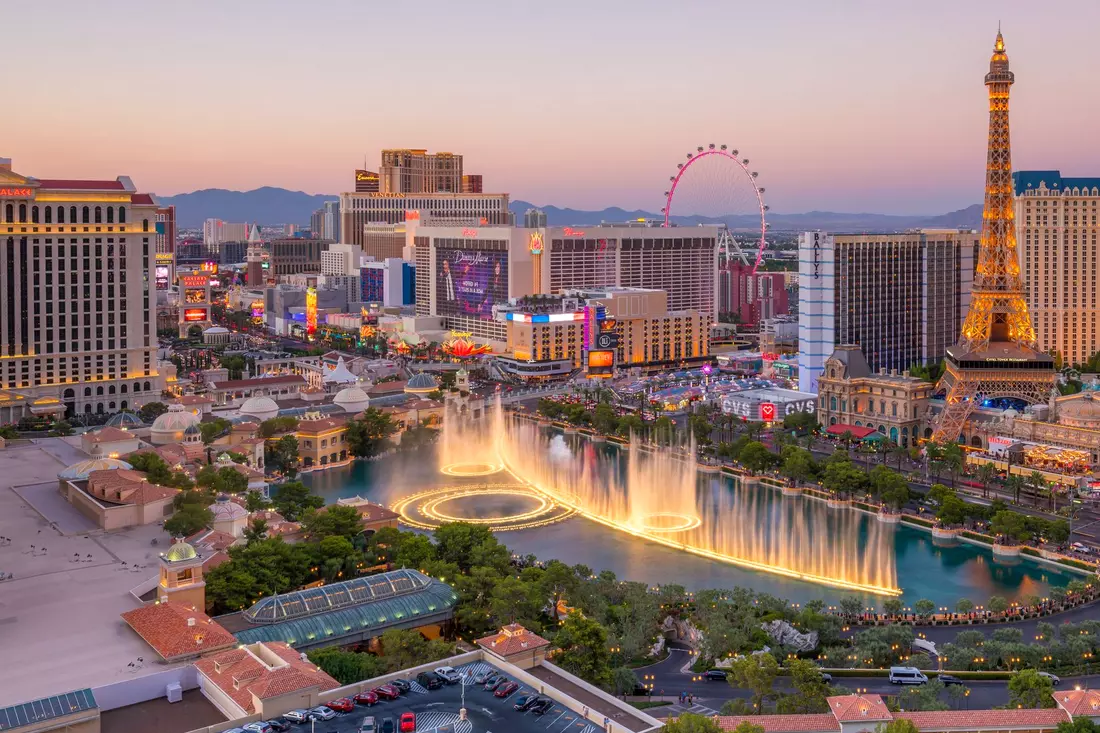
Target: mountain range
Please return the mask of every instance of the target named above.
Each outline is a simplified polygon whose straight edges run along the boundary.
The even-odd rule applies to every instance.
[[[246,192],[217,189],[207,189],[166,197],[157,197],[163,206],[175,205],[177,225],[182,228],[199,228],[207,217],[234,222],[257,222],[264,226],[288,223],[308,224],[311,214],[325,202],[338,199],[336,195],[311,194],[274,187],[263,187]],[[768,213],[769,228],[774,231],[801,231],[817,229],[846,232],[879,232],[918,228],[981,228],[982,204],[975,204],[964,209],[939,215],[919,216],[814,211],[794,214]],[[527,209],[538,208],[546,213],[550,226],[575,225],[591,226],[599,223],[661,218],[661,214],[642,210],[627,211],[616,206],[594,211],[536,205],[523,201],[513,201],[509,207],[520,224]],[[673,218],[678,225],[724,223],[733,229],[751,228],[759,219],[751,215],[733,215],[721,217],[690,216]]]

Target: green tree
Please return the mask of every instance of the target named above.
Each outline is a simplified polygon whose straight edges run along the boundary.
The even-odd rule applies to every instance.
[[[291,416],[274,417],[264,421],[260,425],[259,433],[261,437],[270,438],[282,433],[286,433],[293,432],[297,427],[299,421],[298,418]]]
[[[269,508],[271,504],[260,491],[248,491],[245,495],[245,508],[249,513],[260,511]]]
[[[243,537],[248,545],[249,544],[265,539],[268,529],[267,522],[262,519],[253,519],[243,532]]]
[[[793,431],[801,435],[818,432],[821,427],[814,412],[795,412],[784,417],[783,422],[783,429],[789,431]]]
[[[276,485],[273,499],[273,503],[278,512],[289,521],[299,521],[304,515],[307,509],[313,508],[315,509],[324,506],[323,498],[311,494],[309,489],[298,480]]]
[[[888,614],[896,615],[901,612],[903,605],[901,599],[896,597],[890,597],[883,601],[883,610]]]
[[[321,509],[307,509],[301,518],[303,529],[307,532],[311,539],[319,540],[333,536],[352,539],[363,530],[362,518],[357,509],[352,506],[335,504]]]
[[[762,653],[743,657],[734,661],[727,679],[729,683],[735,687],[748,690],[752,693],[751,699],[754,710],[759,714],[763,709],[764,701],[774,696],[774,682],[780,671],[779,664],[770,653]]]
[[[234,380],[241,379],[244,371],[248,367],[248,363],[245,357],[241,355],[230,355],[220,359],[220,366],[228,370],[229,374],[229,379]]]
[[[307,653],[308,659],[342,685],[346,685],[379,676],[387,672],[386,662],[373,654],[346,651],[336,646],[309,650]]]
[[[498,626],[519,622],[527,628],[537,624],[541,603],[538,589],[532,584],[526,583],[515,576],[508,576],[499,581],[493,590],[490,605],[490,612]]]
[[[164,528],[170,535],[178,537],[185,537],[195,533],[207,526],[213,519],[213,514],[204,505],[193,503],[187,503],[175,511],[173,515],[165,521]]]
[[[208,446],[217,438],[228,431],[232,424],[227,420],[223,418],[215,418],[208,422],[199,423],[199,427],[203,443]]]
[[[665,445],[669,445],[674,441],[676,434],[676,427],[674,422],[667,416],[662,415],[655,420],[652,427],[652,434],[653,438],[658,444]]]
[[[593,427],[598,432],[607,435],[611,435],[615,433],[618,427],[618,419],[612,406],[606,403],[602,403],[597,405],[593,413]]]
[[[554,660],[556,665],[594,685],[607,688],[611,683],[610,654],[606,629],[599,622],[587,618],[576,612],[572,612],[565,619],[554,638],[554,644],[560,651],[555,655]]]
[[[722,729],[714,719],[691,713],[684,713],[677,717],[669,719],[662,729],[662,733],[722,733]],[[742,729],[744,723],[735,728],[735,733],[764,733],[762,726],[749,725]]]
[[[346,437],[351,455],[358,457],[374,457],[388,450],[391,444],[390,437],[396,432],[397,428],[388,414],[370,406],[360,418],[349,421],[346,432]]]
[[[1085,716],[1079,716],[1070,721],[1064,721],[1059,723],[1055,729],[1055,733],[1100,733],[1100,724],[1094,722],[1089,718]]]
[[[970,612],[974,609],[974,604],[969,598],[961,598],[956,601],[955,607],[956,611],[961,614],[966,614]]]
[[[920,599],[915,602],[913,607],[916,614],[921,617],[929,617],[934,612],[935,608],[934,602],[928,599]]]
[[[548,598],[551,604],[552,614],[556,613],[559,602],[575,589],[577,585],[577,578],[570,567],[557,560],[552,560],[547,564],[540,581],[541,590],[544,597]]]
[[[445,523],[434,531],[437,558],[445,562],[452,563],[467,572],[475,566],[491,567],[499,573],[503,572],[510,564],[510,553],[506,547],[500,544],[487,526],[461,522]]]
[[[875,729],[875,733],[919,733],[918,729],[912,721],[906,718],[897,718],[886,723],[880,723]]]
[[[612,687],[614,692],[619,695],[627,695],[632,694],[639,684],[638,676],[633,669],[621,666],[617,667],[612,670]]]
[[[828,490],[833,492],[842,497],[863,492],[868,488],[868,479],[866,473],[857,467],[850,460],[844,459],[827,462],[822,477],[822,485]]]
[[[147,403],[140,408],[138,413],[142,421],[148,424],[152,423],[156,418],[168,411],[168,407],[164,403],[157,401]]]
[[[748,470],[755,473],[766,470],[776,465],[777,456],[770,451],[764,444],[753,440],[743,447],[738,456],[738,461]]]
[[[810,451],[796,446],[786,446],[782,452],[782,473],[793,481],[798,486],[816,474],[817,466]],[[795,413],[799,415],[808,413]]]
[[[436,549],[428,537],[418,534],[414,534],[401,542],[394,555],[393,560],[398,567],[417,569],[423,568],[428,561],[434,559],[436,555]]]
[[[939,699],[944,689],[944,684],[938,679],[933,679],[925,684],[908,688],[908,694],[904,694],[899,697],[899,703],[905,710],[916,711],[935,711],[948,709],[948,705]]]
[[[293,479],[297,474],[299,462],[299,447],[297,439],[294,435],[284,435],[277,440],[265,444],[265,463],[267,468],[276,471],[281,472]]]
[[[1021,542],[1030,537],[1031,532],[1027,525],[1027,520],[1025,516],[1010,510],[1001,510],[994,514],[990,522],[990,530],[995,534],[1003,537],[1010,542]]]
[[[782,714],[806,714],[828,712],[829,708],[826,698],[832,693],[825,682],[820,669],[814,662],[795,658],[787,663],[791,685],[794,689],[794,694],[781,696],[776,711]]]
[[[395,672],[448,657],[454,653],[454,645],[440,640],[427,641],[417,630],[392,629],[383,633],[379,640],[389,672]]]
[[[266,596],[281,593],[300,587],[308,579],[311,562],[311,550],[304,544],[291,545],[276,537],[228,548],[230,560],[205,573],[207,608],[214,615],[244,609]]]
[[[987,603],[987,606],[990,611],[995,614],[1000,614],[1005,612],[1009,605],[1007,600],[1001,596],[995,595],[990,597]]]
[[[1025,669],[1014,674],[1010,679],[1008,684],[1009,694],[1009,707],[1038,708],[1055,708],[1054,691],[1052,681],[1048,678],[1041,675],[1034,669]]]
[[[700,446],[706,446],[712,443],[711,435],[713,431],[714,427],[708,418],[702,414],[693,414],[689,420],[689,427],[696,444]]]

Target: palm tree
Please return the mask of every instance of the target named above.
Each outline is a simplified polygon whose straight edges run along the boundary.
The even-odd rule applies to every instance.
[[[1020,495],[1025,483],[1023,477],[1017,474],[1011,474],[1006,479],[1006,487],[1013,493],[1014,501],[1017,505],[1020,501]]]
[[[978,477],[983,486],[983,497],[988,497],[990,487],[997,473],[996,468],[992,462],[981,464],[977,471]]]
[[[1033,470],[1029,476],[1029,481],[1034,489],[1034,498],[1037,500],[1043,490],[1046,486],[1046,482],[1042,475],[1038,470]]]

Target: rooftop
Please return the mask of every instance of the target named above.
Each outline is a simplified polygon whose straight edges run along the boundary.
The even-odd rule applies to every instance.
[[[548,646],[552,643],[518,624],[514,623],[503,627],[496,633],[476,640],[477,645],[499,656],[504,657],[531,649],[543,648]]]
[[[1074,188],[1087,189],[1100,188],[1100,177],[1084,177],[1076,178],[1062,177],[1059,170],[1044,170],[1040,171],[1017,171],[1012,174],[1017,197],[1023,195],[1029,191],[1036,190],[1043,186],[1055,192],[1063,192]]]
[[[93,443],[112,442],[134,440],[135,436],[131,433],[116,427],[105,427],[84,436],[86,440]]]
[[[270,642],[265,644],[255,644],[217,653],[198,660],[195,664],[200,673],[229,697],[249,715],[255,712],[254,697],[263,700],[288,694],[300,690],[316,688],[322,691],[336,688],[340,685],[331,677],[309,662],[302,661],[300,654],[286,644],[279,642]]]
[[[301,375],[277,375],[268,377],[259,377],[251,379],[231,380],[221,380],[210,384],[210,390],[244,390],[276,386],[299,384],[303,385],[307,382]]]
[[[122,614],[122,618],[137,633],[166,661],[193,657],[205,653],[235,646],[237,642],[234,636],[202,612],[179,603],[166,602],[152,604],[137,608]]]
[[[0,731],[8,731],[88,711],[94,711],[98,707],[90,688],[75,691],[14,705],[0,709]]]

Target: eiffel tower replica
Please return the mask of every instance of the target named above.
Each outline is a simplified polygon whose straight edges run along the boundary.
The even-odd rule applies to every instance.
[[[1054,388],[1055,376],[1053,358],[1038,351],[1035,331],[1031,322],[1020,275],[1014,220],[1015,216],[1009,133],[1009,92],[1014,80],[999,28],[986,80],[989,97],[989,125],[986,182],[980,247],[969,309],[964,322],[959,343],[947,349],[946,369],[938,388],[946,392],[946,404],[936,423],[933,439],[938,442],[956,442],[970,413],[984,399],[1006,397],[1022,399],[1031,404],[1045,402]]]

